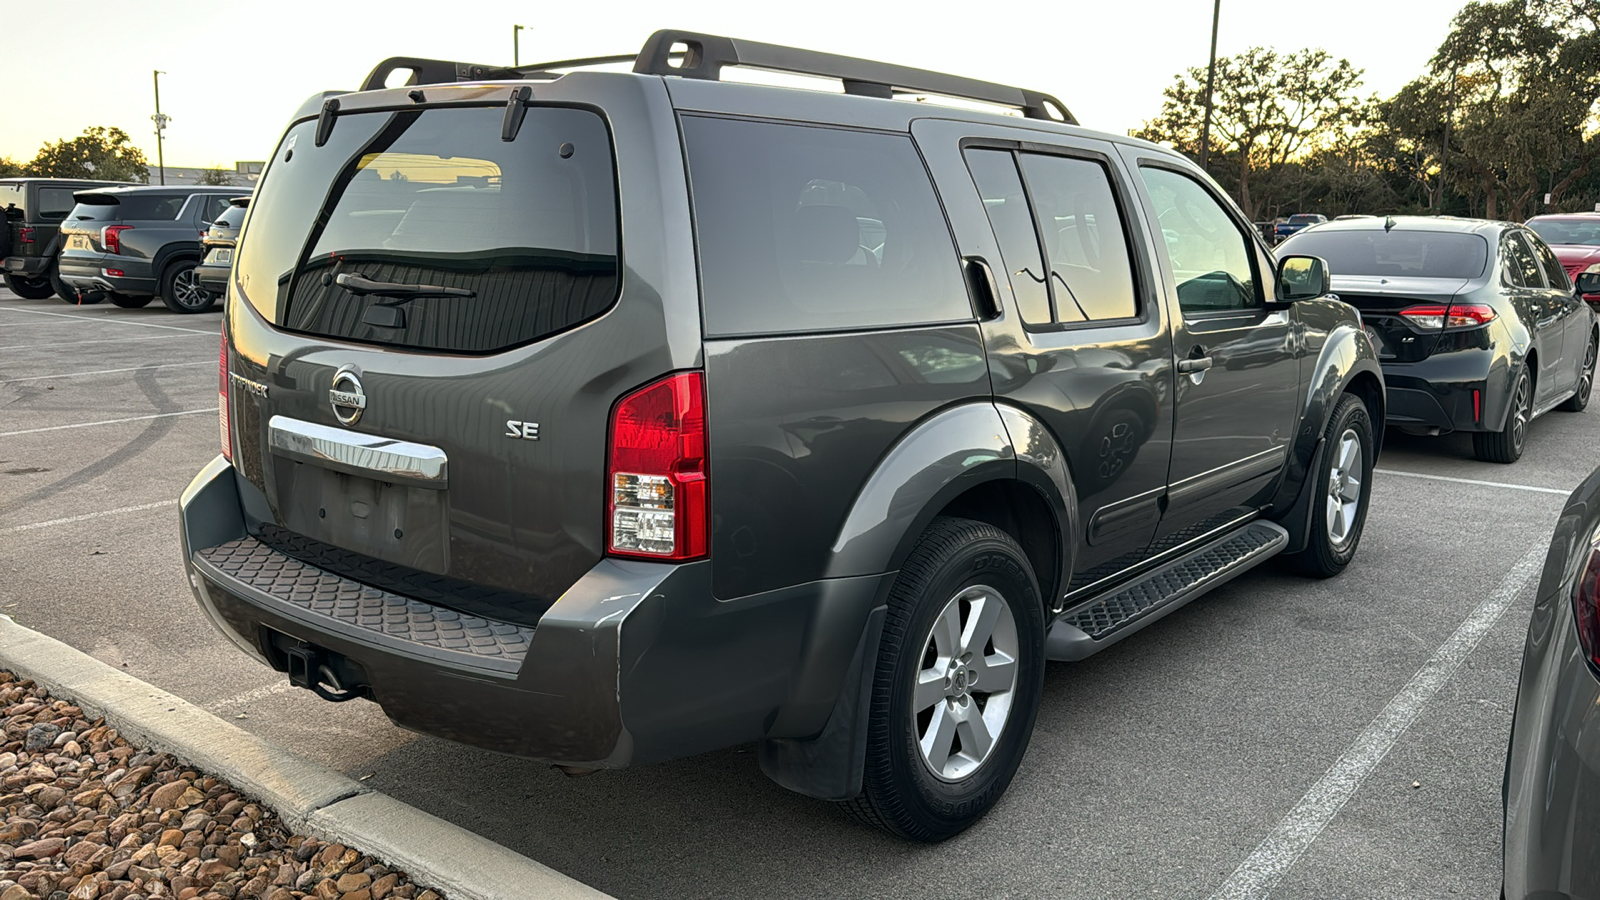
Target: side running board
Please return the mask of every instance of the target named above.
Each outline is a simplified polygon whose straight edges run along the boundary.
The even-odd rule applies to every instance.
[[[1288,544],[1289,535],[1283,528],[1271,522],[1253,521],[1131,582],[1061,612],[1048,633],[1045,646],[1047,659],[1054,661],[1074,661],[1084,659],[1152,623],[1209,590],[1245,572],[1280,552]]]

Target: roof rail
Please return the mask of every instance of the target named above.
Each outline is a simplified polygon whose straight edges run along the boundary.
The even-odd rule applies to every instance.
[[[1028,118],[1079,124],[1063,103],[1048,94],[931,71],[828,53],[686,31],[660,30],[651,35],[634,61],[635,73],[720,81],[722,67],[741,66],[797,74],[841,79],[846,94],[887,98],[899,93],[922,93],[989,103],[1018,109]],[[626,57],[605,57],[604,62],[626,62]],[[598,64],[601,60],[575,60],[567,63]],[[674,52],[676,44],[684,48]]]
[[[407,86],[490,80],[513,79],[519,77],[516,71],[502,67],[454,61],[405,57],[392,57],[378,64],[367,77],[359,90],[366,91],[383,89],[389,76],[395,71],[410,70],[412,74],[406,82]]]

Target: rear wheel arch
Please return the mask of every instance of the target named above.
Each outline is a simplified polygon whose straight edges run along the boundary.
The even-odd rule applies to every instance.
[[[988,524],[1011,536],[1022,548],[1034,570],[1047,616],[1051,611],[1051,604],[1061,591],[1066,563],[1061,522],[1042,490],[1021,480],[997,479],[971,487],[945,505],[933,518],[949,517],[973,520]]]

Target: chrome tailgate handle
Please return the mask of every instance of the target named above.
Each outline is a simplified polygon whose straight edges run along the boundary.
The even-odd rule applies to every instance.
[[[448,457],[444,451],[433,446],[342,430],[275,414],[268,422],[270,448],[275,454],[358,476],[424,488],[442,490],[447,487]]]

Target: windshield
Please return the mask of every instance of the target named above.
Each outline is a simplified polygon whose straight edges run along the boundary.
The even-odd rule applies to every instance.
[[[1325,259],[1333,276],[1372,276],[1471,279],[1483,275],[1488,258],[1488,242],[1479,235],[1450,232],[1396,231],[1367,230],[1359,231],[1333,231],[1317,229],[1303,232],[1280,245],[1278,255],[1310,255]]]
[[[531,106],[514,142],[500,140],[505,107],[440,108],[340,115],[324,147],[315,146],[316,120],[291,127],[256,192],[238,264],[239,286],[249,302],[268,319],[292,330],[366,342],[467,352],[489,352],[539,339],[592,318],[612,306],[618,290],[618,221],[609,133],[593,111]],[[459,288],[472,295],[418,297],[404,302],[404,315],[369,311],[373,305],[394,304],[392,296],[349,292],[336,282],[341,273],[390,284]]]
[[[1532,220],[1525,224],[1549,244],[1600,246],[1600,215],[1591,219],[1566,219]]]

